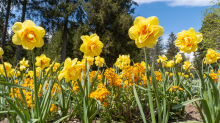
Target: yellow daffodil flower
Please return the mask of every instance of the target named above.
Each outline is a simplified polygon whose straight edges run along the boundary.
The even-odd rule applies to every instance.
[[[129,66],[130,64],[130,55],[119,55],[119,59],[118,57],[117,60],[115,64],[115,66],[121,68],[119,69],[123,69],[125,66]]]
[[[103,58],[99,56],[95,57],[95,62],[96,66],[103,67],[103,63],[105,62],[104,58]]]
[[[4,64],[6,72],[7,74],[11,69],[12,65],[10,63],[6,62],[4,62]],[[5,74],[4,68],[2,63],[1,65],[0,63],[0,72],[1,74]]]
[[[142,67],[145,68],[145,70],[146,70],[146,63],[144,61],[141,61],[141,65]],[[152,68],[148,65],[148,70],[150,70]],[[146,72],[146,71],[145,72]]]
[[[82,62],[86,63],[85,62],[87,58],[87,62],[89,63],[89,67],[94,64],[94,57],[89,56],[85,56],[84,54],[82,61]]]
[[[0,55],[1,57],[4,53],[3,49],[0,47]]]
[[[175,61],[171,60],[167,62],[166,67],[173,67],[175,63],[173,62]]]
[[[184,75],[185,78],[189,78],[189,75]]]
[[[177,54],[175,57],[175,58],[176,61],[174,62],[179,63],[180,63],[182,59],[182,55],[178,53]]]
[[[83,44],[81,45],[80,50],[80,51],[85,53],[83,54],[86,56],[92,56],[90,57],[99,56],[101,54],[103,46],[103,43],[99,40],[99,36],[96,34],[91,34],[93,35],[87,36],[89,35],[81,36],[82,41],[83,39]]]
[[[74,81],[78,79],[81,74],[81,70],[79,69],[81,69],[81,65],[78,65],[76,64],[78,59],[76,58],[73,60],[72,60],[69,58],[67,58],[64,63],[64,67],[60,74],[59,73],[58,79],[61,80],[63,78],[65,78],[65,82],[69,82],[70,80]]]
[[[41,27],[40,26],[36,26],[34,22],[30,20],[27,20],[22,23],[21,22],[17,22],[13,25],[12,30],[15,33],[12,38],[12,42],[16,45],[22,45],[24,49],[31,50],[36,47],[42,47],[44,45],[44,41],[43,38],[45,34],[45,30]]]
[[[188,72],[190,72],[190,69],[194,66],[191,66],[192,64],[188,60],[184,62],[183,68],[186,71],[188,69]],[[191,66],[191,67],[190,66]],[[190,67],[190,68],[189,67]]]
[[[28,61],[29,62],[27,59],[26,62],[24,57],[23,60],[19,62],[20,64],[20,71],[26,70],[26,67],[29,67]]]
[[[209,49],[208,49],[205,59],[205,63],[211,64],[212,63],[216,63],[219,58],[220,58],[220,54],[218,54],[215,50]]]
[[[129,37],[133,40],[135,40],[135,44],[136,44],[138,48],[146,47],[149,48],[153,48],[156,44],[158,40],[158,36],[159,38],[162,34],[163,36],[164,31],[163,27],[159,26],[159,21],[157,17],[153,16],[146,19],[143,17],[138,16],[134,21],[134,26],[132,26],[129,30]]]
[[[29,74],[30,78],[33,78],[33,71],[28,71],[28,76]]]
[[[197,51],[197,43],[201,42],[203,38],[202,33],[195,32],[194,28],[190,28],[188,31],[184,30],[183,31],[178,33],[177,36],[178,36],[175,42],[175,45],[180,48],[180,51],[184,53],[188,53],[189,55],[189,53]]]
[[[55,62],[55,65],[54,62],[53,60],[53,62],[50,66],[50,68],[49,66],[46,70],[45,68],[46,74],[52,66],[54,63],[54,67],[53,65],[52,71],[55,72],[57,72],[55,71],[59,68],[60,64],[60,63]]]
[[[158,58],[159,56],[159,59],[157,59],[158,64],[161,60],[161,63],[166,61],[167,59],[167,57],[165,55],[161,56],[159,54]]]
[[[49,58],[45,56],[47,55],[42,54],[41,56],[37,56],[36,58],[36,62],[35,65],[41,67],[43,68],[41,69],[44,69],[45,67],[49,67],[50,63],[48,63],[52,60]],[[42,62],[42,66],[41,65],[41,60]]]

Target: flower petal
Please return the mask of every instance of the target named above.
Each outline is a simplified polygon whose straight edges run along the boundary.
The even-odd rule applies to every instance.
[[[25,40],[21,42],[23,43],[21,44],[23,48],[27,50],[31,50],[34,49],[35,46],[34,43],[29,42]]]
[[[139,16],[135,18],[134,22],[134,26],[137,26],[140,21],[144,21],[147,20],[143,17]]]
[[[194,28],[191,27],[188,31],[191,33],[195,33],[195,32]]]
[[[17,33],[15,34],[14,34],[12,38],[12,42],[16,45],[21,45],[22,44],[21,39],[18,35]]]
[[[202,33],[200,33],[196,32],[197,39],[197,43],[201,42],[203,39]]]
[[[19,32],[22,28],[22,23],[21,22],[17,22],[13,25],[12,30],[15,34],[16,33]]]
[[[23,22],[22,27],[23,28],[36,27],[35,23],[34,22],[30,20],[27,20]]]
[[[140,36],[138,34],[139,30],[137,26],[136,26],[132,26],[129,30],[129,37],[134,40]]]
[[[44,44],[44,40],[42,39],[38,39],[37,43],[38,41],[38,44],[36,44],[36,47],[42,47]]]
[[[81,38],[83,41],[83,43],[88,43],[90,41],[90,37],[87,35],[83,36],[81,36]]]
[[[146,19],[146,21],[152,25],[159,25],[159,21],[157,17],[155,16],[153,16]]]
[[[41,26],[36,26],[36,27],[39,31],[40,33],[41,31],[41,37],[44,37],[45,36],[45,32],[44,28],[40,27]]]

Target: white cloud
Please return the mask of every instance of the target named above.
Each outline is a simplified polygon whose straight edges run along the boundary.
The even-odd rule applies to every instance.
[[[170,6],[193,6],[191,7],[198,6],[209,6],[213,4],[209,2],[211,1],[209,0],[133,0],[136,2],[140,4],[145,3],[149,4],[147,3],[160,2],[165,2]]]
[[[189,53],[191,54],[184,53],[184,56],[185,54],[186,58],[189,58],[189,62],[192,63],[193,63],[194,57],[194,52]]]

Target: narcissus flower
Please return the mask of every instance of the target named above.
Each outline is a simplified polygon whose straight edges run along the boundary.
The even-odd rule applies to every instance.
[[[213,80],[214,82],[218,82],[218,76],[220,76],[216,73],[210,73],[210,75],[209,75]]]
[[[182,59],[182,55],[178,53],[177,54],[175,57],[175,58],[176,61],[174,62],[179,63],[180,63]]]
[[[103,58],[99,56],[95,57],[95,62],[96,66],[103,67],[103,63],[105,62],[104,58]]]
[[[50,73],[55,72],[56,72],[57,68],[58,69],[60,65],[61,64],[56,62],[54,63],[54,60],[53,63],[50,65],[51,66],[46,69],[45,70],[47,74],[48,72],[52,66],[54,64],[54,65],[51,71],[50,72]]]
[[[188,53],[189,55],[189,53],[197,51],[197,43],[201,42],[203,38],[202,33],[195,32],[194,28],[190,28],[188,31],[184,30],[183,31],[178,33],[177,36],[178,36],[175,42],[175,45],[180,48],[180,51],[184,53]]]
[[[41,56],[37,56],[36,58],[36,62],[35,65],[41,67],[43,68],[41,69],[44,69],[45,67],[49,67],[50,63],[48,63],[52,60],[49,58],[45,56],[47,55],[42,54]],[[42,66],[41,65],[41,60],[42,62]]]
[[[82,61],[84,64],[87,59],[87,63],[89,63],[89,67],[94,64],[94,57],[89,56],[85,56],[84,54]]]
[[[20,71],[26,70],[26,67],[29,67],[28,61],[29,62],[27,59],[26,62],[24,57],[23,60],[19,62],[20,64]]]
[[[185,78],[189,78],[189,75],[184,75]]]
[[[159,21],[157,17],[153,16],[146,19],[143,17],[138,16],[134,21],[134,26],[132,26],[129,30],[129,37],[133,40],[135,40],[135,44],[136,44],[138,48],[146,47],[149,48],[153,48],[156,44],[158,40],[158,36],[159,38],[164,32],[164,31],[163,27],[159,26]]]
[[[15,70],[17,71],[14,70],[16,69],[12,69],[7,73],[7,77],[10,78],[14,75],[16,77],[20,76],[20,71]]]
[[[188,72],[190,72],[190,69],[194,66],[191,66],[192,64],[188,60],[184,62],[183,68],[186,71],[188,69]],[[190,66],[191,66],[191,67]]]
[[[175,63],[173,62],[175,61],[171,60],[167,62],[166,67],[173,67]]]
[[[41,38],[43,38],[45,34],[45,30],[41,27],[40,26],[36,26],[34,22],[30,20],[27,20],[22,23],[21,22],[17,22],[13,25],[12,30],[15,33],[12,38],[12,42],[16,45],[22,45],[24,49],[31,50],[36,47],[42,47],[44,44],[44,40]]]
[[[125,66],[129,66],[130,64],[130,55],[119,55],[119,59],[118,57],[117,60],[115,64],[115,66],[121,68],[119,69],[123,69]]]
[[[205,62],[209,64],[217,62],[217,58],[218,60],[220,58],[220,54],[218,54],[215,50],[209,49],[208,50],[205,58]]]
[[[99,40],[99,36],[97,34],[93,34],[89,36],[88,35],[82,36],[81,37],[82,41],[83,39],[83,44],[81,45],[80,50],[82,52],[84,52],[84,55],[93,57],[95,56],[99,56],[101,54],[103,46],[103,43]]]
[[[12,65],[10,63],[6,62],[4,62],[4,67],[3,65],[3,64],[0,64],[0,72],[1,74],[5,74],[4,68],[5,65],[5,68],[7,74],[12,68],[11,69]]]
[[[0,55],[1,57],[4,53],[3,49],[0,47]]]
[[[30,78],[33,78],[33,71],[28,71],[28,76],[29,74]]]
[[[146,63],[143,61],[142,60],[140,65],[144,68],[144,71],[146,71]],[[151,68],[148,63],[148,70],[152,69]]]
[[[158,58],[159,56],[159,59],[157,59],[158,64],[161,60],[162,66],[165,66],[166,65],[167,57],[165,55],[161,56],[159,54]]]
[[[78,79],[81,73],[81,65],[77,65],[77,60],[79,59],[75,58],[76,59],[72,60],[69,58],[67,58],[64,63],[64,67],[60,74],[59,73],[58,79],[61,80],[63,78],[65,78],[65,82],[69,82],[70,80],[74,81]]]

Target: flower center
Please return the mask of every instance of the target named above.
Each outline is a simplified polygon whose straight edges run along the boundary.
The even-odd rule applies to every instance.
[[[215,58],[216,56],[216,54],[215,53],[211,53],[210,55],[211,59]]]
[[[29,41],[27,42],[35,43],[36,42],[35,38],[36,36],[34,32],[34,31],[27,29],[23,32],[22,32],[21,36],[25,35],[24,36],[25,40]]]
[[[34,37],[35,36],[31,34],[27,34],[27,36],[31,41]]]
[[[148,25],[144,25],[141,27],[141,31],[138,32],[139,38],[139,42],[142,43],[143,42],[149,37],[153,34],[153,31],[150,31],[147,26]]]
[[[183,44],[188,47],[188,46],[192,46],[193,45],[192,40],[193,40],[190,36],[186,35],[183,39],[182,37],[182,44]]]

